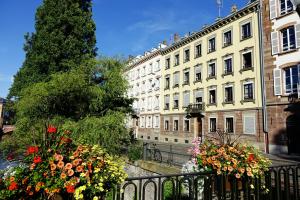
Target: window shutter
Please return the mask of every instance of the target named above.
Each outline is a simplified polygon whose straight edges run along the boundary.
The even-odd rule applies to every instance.
[[[278,0],[270,0],[269,6],[270,10],[270,19],[273,19],[277,17],[277,12],[276,1]]]
[[[255,134],[255,116],[244,116],[244,133],[247,134]]]
[[[190,97],[190,93],[189,92],[185,92],[184,95],[184,107],[187,107],[189,105]]]
[[[275,69],[273,70],[274,82],[274,95],[276,96],[281,95],[282,91],[281,90],[281,69]]]
[[[271,41],[272,51],[272,55],[275,55],[279,53],[279,41],[278,34],[279,36],[278,32],[272,32],[271,35]]]
[[[296,42],[296,47],[299,48],[300,48],[300,24],[296,24],[295,26],[295,30]]]

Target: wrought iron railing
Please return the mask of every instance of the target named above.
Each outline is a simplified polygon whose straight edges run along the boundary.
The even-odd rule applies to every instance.
[[[186,199],[191,200],[211,200],[215,199],[222,200],[228,199],[233,200],[243,199],[282,200],[296,200],[300,199],[300,165],[295,165],[291,166],[287,166],[273,167],[260,178],[252,178],[254,179],[245,178],[237,179],[233,176],[218,175],[211,172],[202,172],[182,174],[161,175],[153,176],[127,178],[125,182],[114,190],[112,194],[112,200],[143,200],[147,199],[160,200],[182,200]]]

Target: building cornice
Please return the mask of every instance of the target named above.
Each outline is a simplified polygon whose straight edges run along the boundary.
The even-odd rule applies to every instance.
[[[144,56],[137,61],[128,65],[127,64],[126,71],[127,71],[141,64],[146,62],[159,55],[161,55],[161,49],[159,49],[155,51],[148,54],[149,55]]]
[[[259,1],[256,1],[236,12],[231,14],[225,18],[221,19],[207,27],[197,32],[193,33],[189,36],[185,38],[184,38],[177,42],[161,50],[162,55],[165,55],[169,53],[198,39],[230,23],[247,15],[250,13],[257,11],[259,6]]]

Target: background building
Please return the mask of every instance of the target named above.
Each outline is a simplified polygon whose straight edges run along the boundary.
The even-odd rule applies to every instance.
[[[263,38],[264,42],[264,61],[265,65],[264,72],[265,85],[266,89],[267,109],[268,116],[267,116],[269,140],[270,153],[286,152],[293,153],[300,153],[300,149],[297,144],[300,139],[300,113],[299,106],[296,99],[300,97],[299,84],[300,76],[300,19],[295,7],[290,0],[263,0],[263,6],[264,10],[263,14],[264,32]]]
[[[153,48],[150,52],[145,52],[143,56],[138,56],[132,59],[129,64],[126,73],[130,88],[128,92],[129,97],[135,98],[133,106],[135,113],[133,117],[129,122],[135,136],[140,139],[155,140],[159,140],[160,126],[160,100],[161,78],[161,54],[160,50],[166,46],[163,44],[159,44],[158,48]]]

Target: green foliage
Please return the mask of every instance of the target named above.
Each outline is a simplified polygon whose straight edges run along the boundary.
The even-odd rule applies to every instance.
[[[100,144],[109,151],[113,153],[117,153],[122,143],[129,140],[129,136],[125,127],[125,116],[131,109],[132,100],[124,96],[128,84],[122,75],[124,66],[124,62],[117,59],[102,58],[98,61],[91,61],[82,66],[64,73],[60,73],[53,74],[48,82],[43,82],[37,83],[23,90],[19,99],[15,105],[16,115],[17,121],[16,126],[16,130],[13,135],[13,139],[8,139],[9,143],[4,142],[0,145],[0,149],[22,147],[34,144],[40,144],[42,140],[42,133],[50,123],[58,126],[68,126],[73,132],[74,139],[81,143],[94,144]]]
[[[128,157],[130,161],[134,161],[138,160],[142,158],[143,150],[143,146],[141,142],[138,142],[129,146],[128,155]]]
[[[25,40],[24,50],[27,55],[22,67],[15,76],[14,82],[10,90],[8,97],[20,97],[21,90],[29,86],[34,83],[51,80],[49,75],[59,72],[65,72],[77,67],[84,63],[86,61],[96,56],[96,50],[95,46],[96,42],[95,33],[95,25],[92,18],[92,8],[91,0],[44,0],[42,5],[37,10],[35,18],[35,33],[25,35]]]

